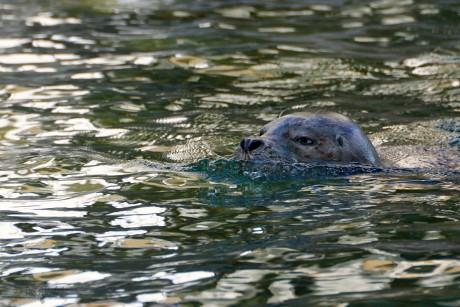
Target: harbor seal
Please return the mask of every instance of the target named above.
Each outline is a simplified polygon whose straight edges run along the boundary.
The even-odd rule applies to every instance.
[[[264,126],[260,131],[259,137],[242,139],[232,158],[239,160],[250,160],[281,161],[290,163],[323,161],[332,162],[356,162],[368,165],[379,166],[384,165],[371,142],[358,125],[346,116],[331,112],[320,112],[316,113],[300,112],[280,117]]]

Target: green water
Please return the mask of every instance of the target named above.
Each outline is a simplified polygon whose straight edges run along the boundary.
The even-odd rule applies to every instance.
[[[460,305],[459,123],[460,101],[460,5],[457,1],[380,0],[372,1],[231,1],[139,0],[45,1],[1,0],[0,11],[0,305],[13,306],[203,306],[409,306],[456,306]],[[359,123],[379,150],[390,152],[408,167],[380,170],[357,166],[335,167],[327,165],[268,165],[236,162],[227,159],[243,137],[257,135],[259,128],[286,110],[335,111],[349,116]],[[433,167],[427,163],[439,158]]]

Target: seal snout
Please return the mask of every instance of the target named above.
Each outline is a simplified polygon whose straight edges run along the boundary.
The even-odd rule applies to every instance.
[[[258,139],[244,138],[240,143],[240,148],[242,149],[244,153],[248,154],[262,148],[266,146],[266,144],[262,139]]]

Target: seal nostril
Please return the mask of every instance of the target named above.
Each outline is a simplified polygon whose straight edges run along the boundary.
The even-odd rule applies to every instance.
[[[259,140],[252,140],[249,145],[248,149],[249,151],[253,151],[257,149],[263,145],[263,141]]]
[[[337,139],[337,141],[340,147],[343,147],[344,143],[343,145],[343,141],[342,137],[338,136]]]
[[[240,147],[244,152],[248,153],[257,149],[264,145],[264,140],[245,138],[247,139],[243,139],[240,143]]]

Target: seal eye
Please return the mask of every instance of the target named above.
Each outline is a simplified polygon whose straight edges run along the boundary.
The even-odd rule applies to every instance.
[[[316,144],[316,143],[313,139],[306,137],[298,137],[293,140],[301,145],[306,146],[311,146]]]

